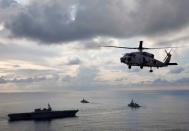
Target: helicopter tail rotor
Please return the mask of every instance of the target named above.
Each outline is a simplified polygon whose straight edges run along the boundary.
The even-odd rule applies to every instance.
[[[163,61],[165,61],[167,59],[168,55],[168,53],[166,49],[165,52],[167,54]]]
[[[167,54],[165,58],[164,59],[164,60],[165,63],[169,63],[171,58],[171,53],[172,49],[168,52],[166,49],[165,52]]]
[[[166,54],[168,54],[167,50],[165,50]]]
[[[172,47],[171,49],[168,53],[166,49],[165,50],[165,51],[167,55],[171,55],[171,53],[173,49]]]
[[[168,53],[166,49],[165,51],[167,55],[164,59],[164,64],[167,65],[179,65],[176,63],[170,63],[171,57],[172,55],[171,54],[172,48]]]

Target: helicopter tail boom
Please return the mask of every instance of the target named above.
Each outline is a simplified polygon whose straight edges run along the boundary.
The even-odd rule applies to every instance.
[[[176,63],[169,63],[166,65],[179,65]]]

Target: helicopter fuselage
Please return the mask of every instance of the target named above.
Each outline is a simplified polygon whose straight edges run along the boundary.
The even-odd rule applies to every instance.
[[[143,69],[143,67],[150,67],[150,72],[153,72],[152,67],[158,67],[156,68],[162,67],[166,67],[170,65],[179,65],[176,63],[170,63],[171,57],[171,53],[170,55],[171,49],[170,52],[165,51],[167,55],[164,60],[163,62],[158,60],[154,58],[154,54],[149,53],[147,52],[143,52],[143,50],[156,49],[174,48],[178,48],[176,47],[172,47],[156,48],[149,48],[143,47],[143,41],[140,41],[139,46],[137,47],[132,47],[116,46],[103,46],[106,47],[120,48],[127,49],[138,49],[139,51],[137,52],[127,53],[122,57],[120,59],[121,63],[127,64],[129,69],[131,69],[132,66],[140,66],[141,69]]]
[[[149,67],[157,67],[157,68],[161,67],[168,66],[167,64],[156,59],[154,59],[154,54],[153,54],[146,52],[134,52],[132,53],[127,53],[122,57],[120,59],[121,63],[127,64],[129,67],[130,69],[132,65],[133,66],[140,66],[140,68],[142,68],[146,66]]]

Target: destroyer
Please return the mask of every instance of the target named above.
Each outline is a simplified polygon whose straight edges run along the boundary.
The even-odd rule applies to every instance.
[[[132,99],[130,103],[127,105],[132,108],[137,108],[141,107],[139,104],[135,103],[133,99]]]
[[[69,110],[57,111],[53,111],[50,105],[48,103],[48,108],[46,109],[47,108],[42,109],[38,108],[40,109],[35,109],[34,112],[23,113],[19,113],[9,114],[8,115],[10,121],[23,120],[48,120],[56,118],[74,117],[76,116],[76,113],[80,110]]]
[[[83,103],[91,103],[83,98],[84,99],[79,102]]]

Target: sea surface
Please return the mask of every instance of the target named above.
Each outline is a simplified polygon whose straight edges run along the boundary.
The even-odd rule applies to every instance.
[[[37,92],[31,93],[0,93],[0,131],[68,131],[126,131],[189,131],[189,91],[185,90],[167,91],[138,91],[116,90],[100,90],[96,91],[81,91],[45,92],[41,93]],[[56,119],[49,121],[27,121],[9,122],[7,115],[8,113],[31,112],[35,108],[41,108],[46,107],[49,102],[54,110],[75,109],[79,109],[79,113],[78,111],[77,116],[78,117],[61,119]],[[143,107],[136,109],[131,109],[126,105],[133,99]],[[92,103],[86,104],[80,104],[80,99],[85,98]]]

